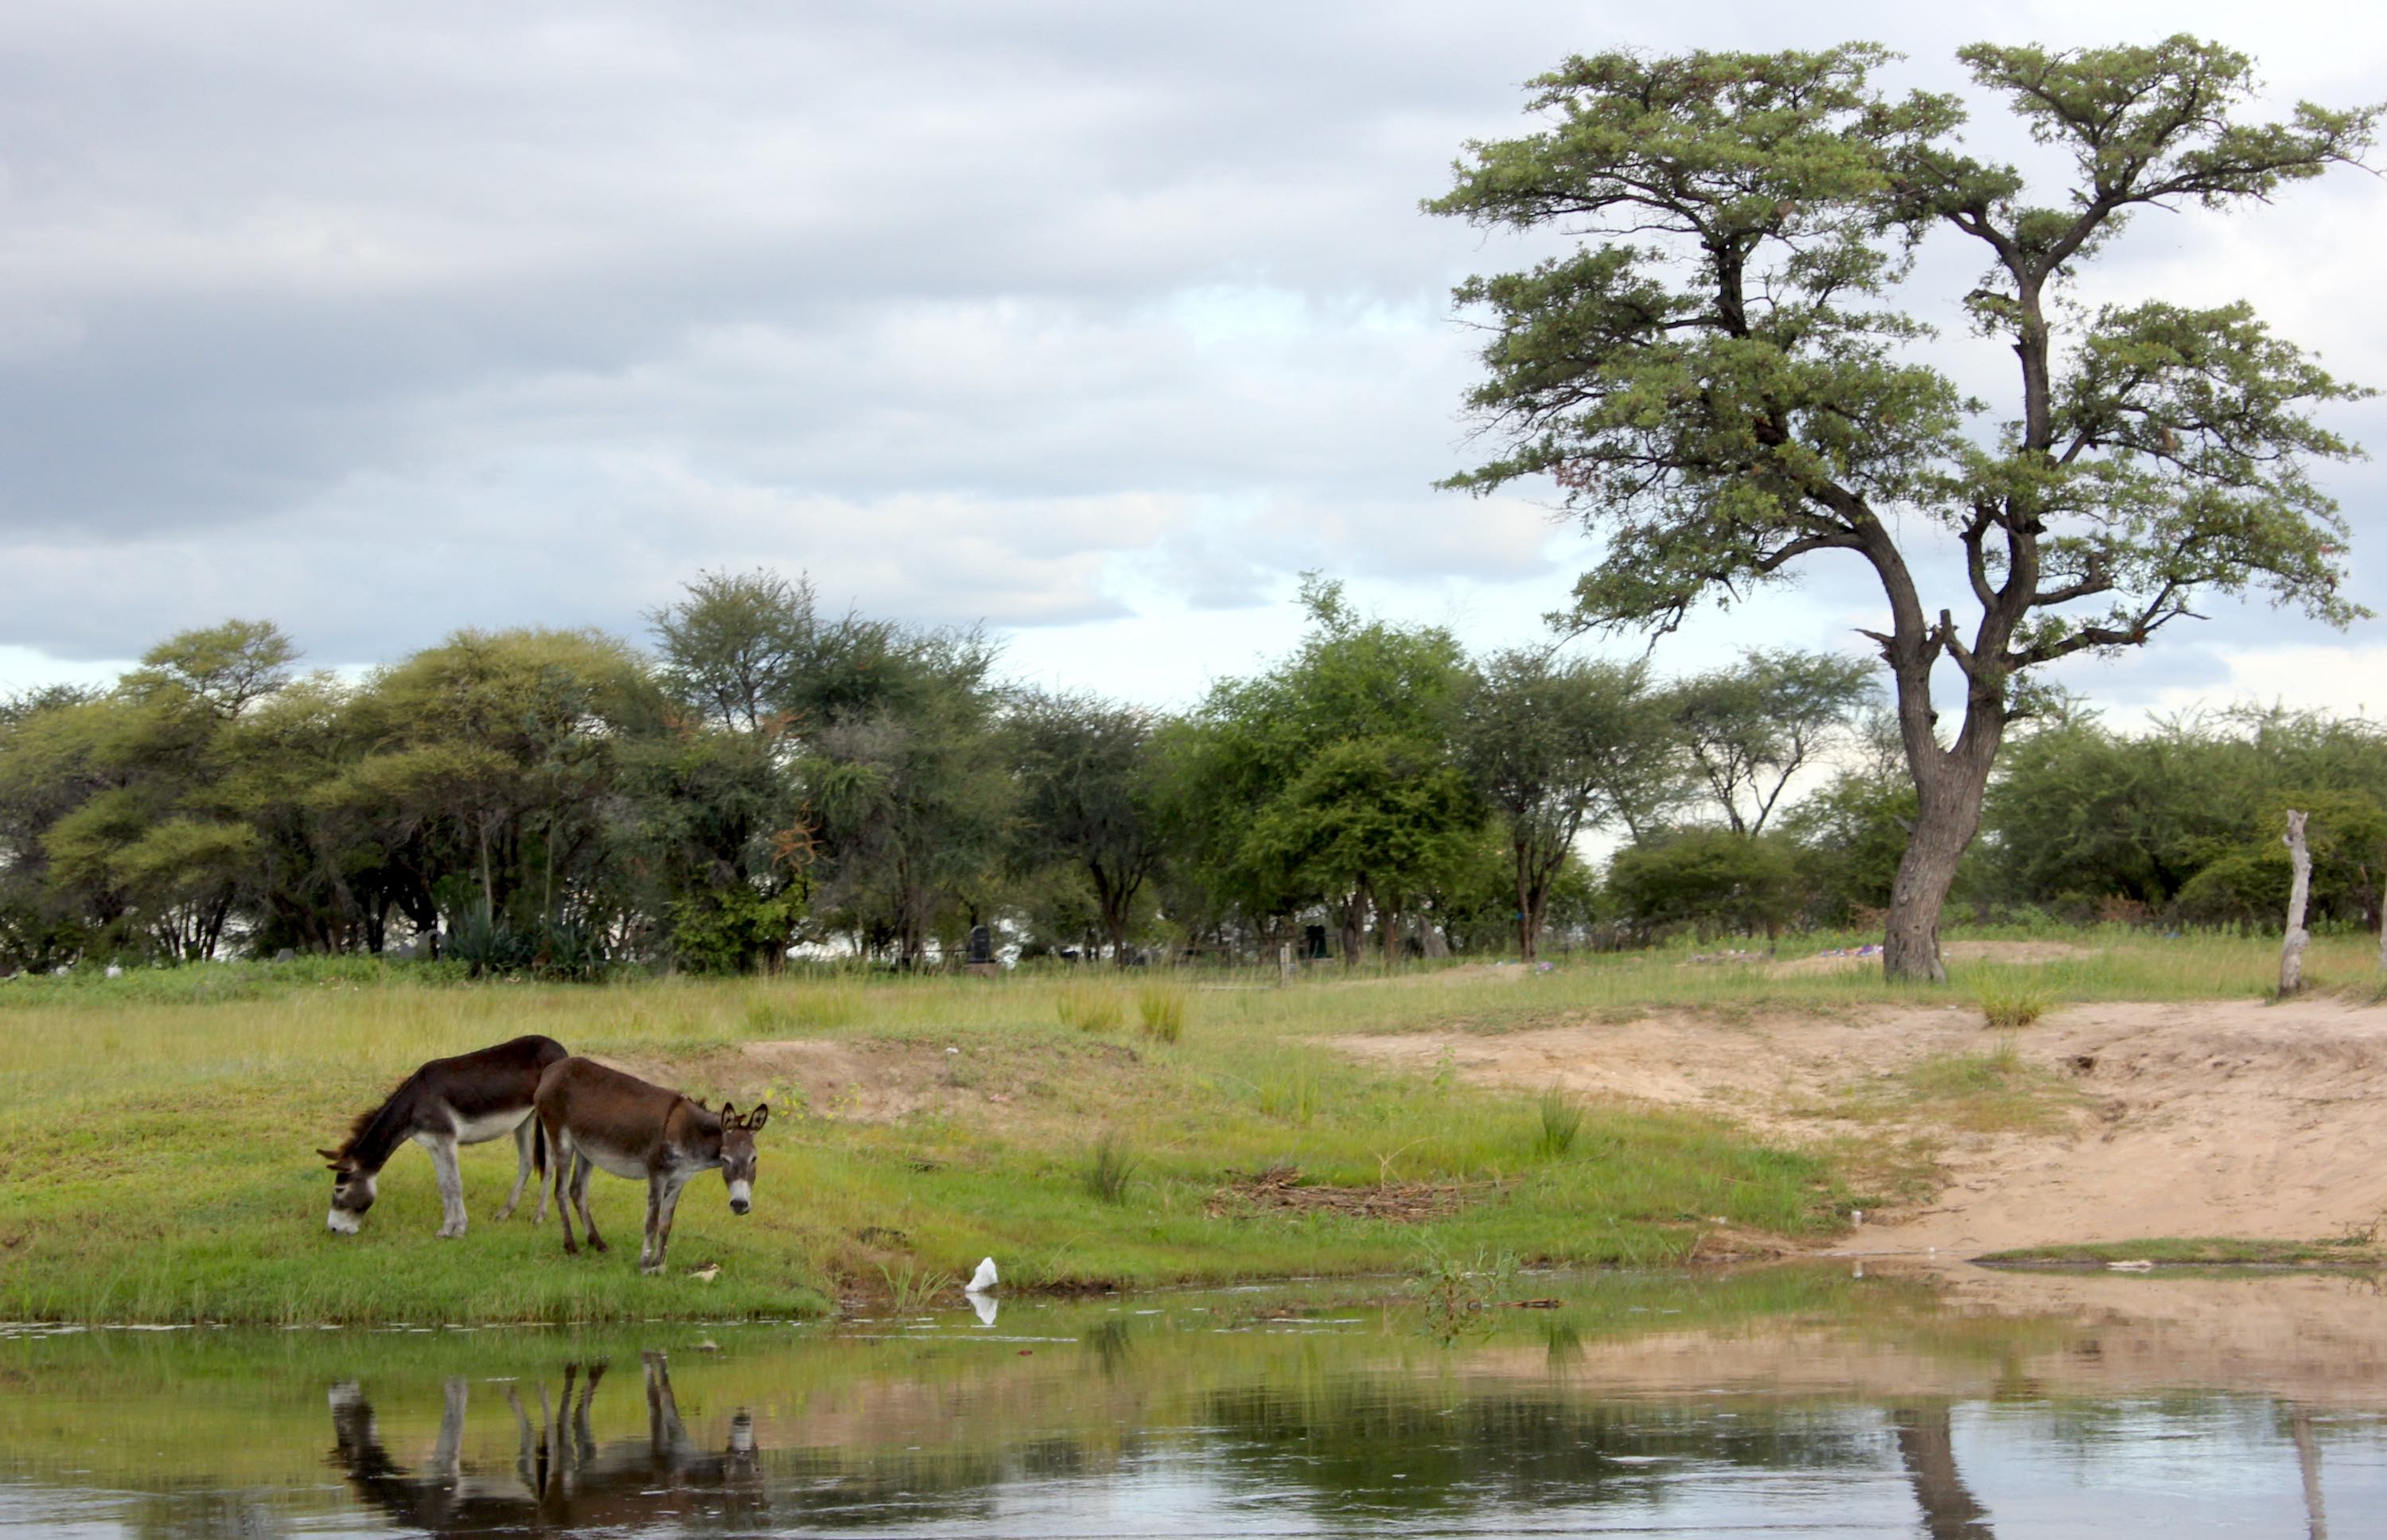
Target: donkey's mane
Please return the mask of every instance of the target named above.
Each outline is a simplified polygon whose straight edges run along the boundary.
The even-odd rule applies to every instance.
[[[397,1110],[419,1078],[420,1070],[407,1076],[382,1102],[357,1116],[334,1158],[344,1161],[356,1156],[377,1163],[385,1160],[398,1142],[398,1137],[386,1125],[397,1122],[402,1115]]]

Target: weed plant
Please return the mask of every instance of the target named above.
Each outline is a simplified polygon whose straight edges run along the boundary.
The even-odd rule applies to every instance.
[[[1552,1086],[1543,1092],[1537,1104],[1539,1126],[1534,1153],[1546,1159],[1560,1158],[1572,1151],[1582,1127],[1584,1113],[1581,1103],[1560,1087]]]
[[[1080,1165],[1080,1185],[1088,1195],[1102,1203],[1116,1205],[1124,1202],[1138,1162],[1117,1133],[1105,1131],[1088,1151]]]
[[[1124,1009],[1118,991],[1106,986],[1072,983],[1063,985],[1057,996],[1056,1008],[1061,1021],[1081,1032],[1105,1035],[1117,1029],[1124,1019]]]
[[[1147,985],[1139,991],[1137,1002],[1143,1035],[1157,1041],[1173,1044],[1180,1041],[1184,1029],[1188,1003],[1188,992],[1181,985]]]
[[[1988,1028],[2007,1032],[2031,1026],[2043,1016],[2052,1003],[2045,991],[2029,984],[2008,979],[2000,979],[1982,984],[1977,996]]]

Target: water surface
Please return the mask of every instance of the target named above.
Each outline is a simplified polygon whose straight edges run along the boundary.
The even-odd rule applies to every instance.
[[[1557,1308],[1496,1308],[1454,1320],[1346,1285],[1004,1304],[991,1325],[966,1311],[827,1324],[655,1325],[641,1330],[21,1332],[0,1343],[0,1530],[86,1535],[828,1534],[975,1537],[1642,1534],[2009,1536],[2387,1534],[2387,1303],[2362,1279],[1860,1278],[1836,1269],[1527,1281]]]

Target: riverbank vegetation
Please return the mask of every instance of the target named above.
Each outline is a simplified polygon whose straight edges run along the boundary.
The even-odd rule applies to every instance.
[[[1352,977],[1332,966],[1282,984],[1272,970],[1206,975],[1146,1024],[1143,978],[1029,969],[993,978],[824,972],[744,979],[635,979],[599,985],[463,980],[461,971],[335,960],[228,965],[18,982],[0,997],[0,1319],[479,1323],[799,1314],[952,1282],[991,1254],[1013,1289],[1043,1290],[1413,1270],[1426,1250],[1536,1263],[1651,1263],[1828,1238],[1851,1208],[1882,1206],[1859,1159],[1776,1148],[1718,1119],[1587,1101],[1566,1140],[1552,1139],[1547,1097],[1474,1089],[1457,1074],[1369,1069],[1320,1041],[1354,1033],[1460,1029],[1484,1033],[1661,1011],[1850,1013],[1947,996],[1824,956],[1783,964],[1706,962],[1685,948],[1582,959],[1550,969],[1450,966]],[[328,1185],[313,1152],[421,1061],[536,1030],[699,1095],[773,1101],[755,1214],[739,1221],[704,1180],[683,1202],[672,1276],[642,1280],[628,1260],[644,1193],[600,1175],[591,1193],[615,1253],[565,1259],[555,1229],[490,1219],[513,1172],[504,1142],[464,1153],[471,1234],[440,1243],[430,1163],[401,1151],[361,1237],[324,1233]],[[1955,962],[1960,989],[2005,980],[2060,1001],[2259,996],[2269,976],[2265,941],[2216,937],[2168,941],[2121,930],[2023,946],[2027,962]],[[2318,987],[2360,987],[2368,978],[2365,938],[2320,940],[2311,959]]]

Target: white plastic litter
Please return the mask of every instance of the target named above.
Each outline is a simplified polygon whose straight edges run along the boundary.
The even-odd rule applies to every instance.
[[[996,1288],[998,1281],[997,1269],[993,1260],[990,1256],[982,1260],[972,1278],[966,1286],[966,1293],[974,1294],[991,1292]]]

